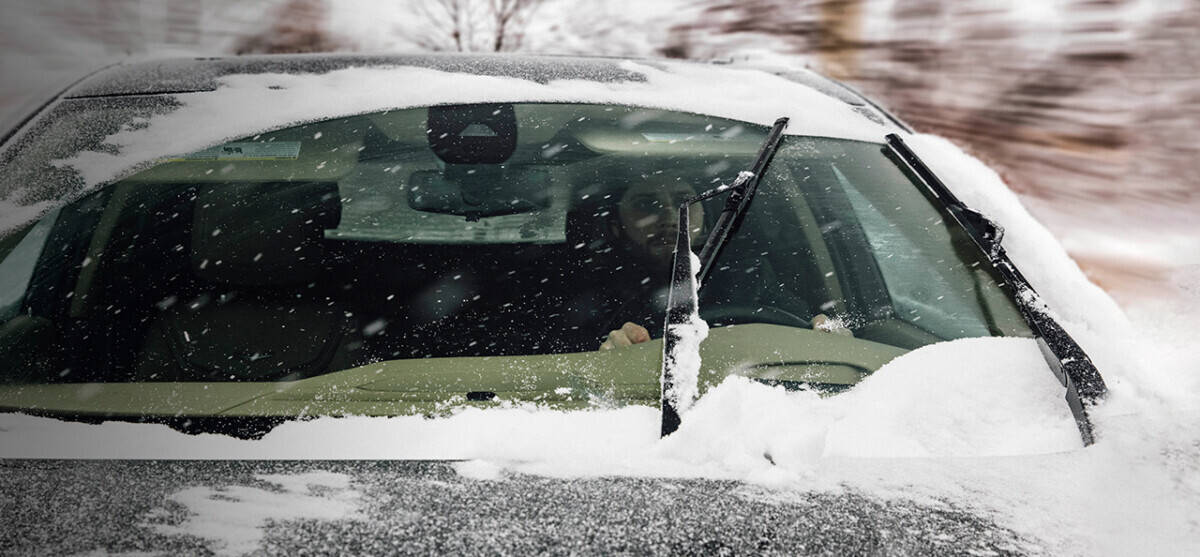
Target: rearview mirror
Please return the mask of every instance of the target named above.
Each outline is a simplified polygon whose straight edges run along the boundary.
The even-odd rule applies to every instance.
[[[430,149],[446,164],[499,164],[508,160],[516,150],[518,127],[513,104],[478,104],[474,105],[455,105],[430,107],[427,112],[427,137]]]
[[[548,175],[543,169],[479,166],[468,169],[458,166],[450,166],[445,171],[427,170],[414,172],[410,177],[407,189],[408,206],[418,211],[459,215],[472,220],[493,216],[529,212],[549,207],[552,200]]]

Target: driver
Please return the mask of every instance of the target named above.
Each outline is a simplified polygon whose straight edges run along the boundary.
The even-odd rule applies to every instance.
[[[603,350],[651,341],[651,334],[642,323],[660,322],[665,310],[679,219],[677,210],[683,202],[698,194],[688,183],[680,181],[661,182],[646,181],[627,188],[616,206],[616,218],[608,219],[606,232],[615,240],[614,254],[625,258],[626,264],[616,268],[626,271],[616,294],[627,300],[621,307],[637,306],[643,315],[639,318],[624,321],[623,325],[610,331],[599,347]],[[690,206],[688,218],[690,227],[689,233],[693,246],[701,237],[705,222],[703,205],[697,203]],[[810,319],[815,330],[853,336],[849,330],[824,314],[818,314]],[[618,311],[616,317],[631,313]],[[806,317],[812,313],[803,310]]]
[[[628,285],[634,292],[630,299],[649,297],[655,316],[662,314],[665,307],[679,222],[678,207],[686,200],[698,194],[689,184],[679,181],[664,182],[646,181],[632,186],[625,191],[616,207],[616,218],[609,220],[607,232],[615,239],[618,254],[625,255],[630,266],[645,275],[636,286]],[[620,328],[610,331],[599,348],[606,349],[645,342],[651,339],[649,331],[641,324],[627,320]],[[693,243],[699,239],[705,223],[703,206],[697,202],[689,207],[689,236]]]

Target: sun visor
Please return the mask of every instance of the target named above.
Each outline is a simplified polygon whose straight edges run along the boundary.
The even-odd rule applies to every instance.
[[[308,126],[287,129],[229,142],[192,152],[161,159],[153,166],[124,180],[140,182],[229,182],[278,181],[282,177],[295,181],[336,181],[355,168],[362,140],[361,136],[335,123],[321,123]]]

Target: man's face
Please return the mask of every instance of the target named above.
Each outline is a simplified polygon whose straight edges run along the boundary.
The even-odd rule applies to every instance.
[[[647,182],[631,186],[622,197],[618,207],[620,224],[623,228],[623,234],[635,248],[639,249],[650,259],[661,262],[669,262],[674,250],[678,225],[678,207],[687,199],[696,195],[692,187],[680,182],[661,183]],[[690,238],[694,243],[704,225],[704,210],[700,204],[692,204],[689,213]]]

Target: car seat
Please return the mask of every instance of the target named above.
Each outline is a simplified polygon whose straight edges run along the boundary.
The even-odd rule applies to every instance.
[[[197,194],[191,239],[191,269],[197,279],[208,286],[200,296],[164,307],[151,327],[136,374],[143,381],[262,381],[296,379],[351,367],[361,342],[352,318],[343,305],[330,299],[320,286],[324,260],[324,229],[335,228],[340,220],[341,205],[336,184],[321,182],[300,183],[227,183],[202,186]]]

